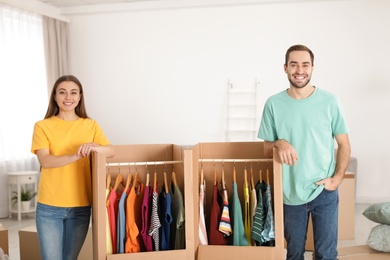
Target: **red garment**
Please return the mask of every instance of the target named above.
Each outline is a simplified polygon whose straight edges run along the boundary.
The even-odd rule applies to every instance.
[[[223,233],[219,231],[219,225],[221,217],[222,212],[221,207],[223,200],[221,195],[216,184],[213,188],[213,193],[210,212],[210,219],[209,240],[209,244],[212,245],[227,245],[228,241],[228,237],[223,234]]]
[[[108,209],[108,217],[110,226],[110,230],[113,254],[117,254],[117,225],[118,205],[121,194],[117,194],[115,190],[113,190],[115,189],[111,190],[109,195],[108,198],[109,202]]]
[[[145,247],[146,251],[153,251],[153,244],[152,237],[148,234],[149,226],[150,228],[151,212],[152,194],[153,190],[151,186],[146,186],[145,189],[143,201],[142,206],[142,226],[141,233],[142,237]]]

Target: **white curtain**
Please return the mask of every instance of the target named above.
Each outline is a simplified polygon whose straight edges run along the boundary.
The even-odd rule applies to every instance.
[[[0,218],[8,215],[8,177],[7,173],[13,171],[38,170],[39,166],[35,155],[30,152],[33,129],[34,123],[44,117],[47,107],[48,100],[44,50],[42,27],[42,16],[5,5],[0,3],[0,102]]]
[[[48,87],[48,96],[50,96],[51,91],[55,81],[62,75],[68,74],[68,47],[67,43],[68,35],[68,23],[49,17],[43,15],[43,30],[46,62],[46,66]]]

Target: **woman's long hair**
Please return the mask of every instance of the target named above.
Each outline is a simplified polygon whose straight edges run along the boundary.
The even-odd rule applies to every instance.
[[[88,118],[88,117],[85,106],[82,83],[81,85],[80,81],[74,76],[72,75],[64,75],[57,79],[55,83],[51,92],[48,108],[46,114],[44,118],[49,118],[53,116],[58,115],[59,111],[59,108],[57,102],[55,101],[55,97],[57,89],[60,84],[61,83],[67,81],[71,81],[78,85],[80,93],[80,99],[78,104],[75,109],[75,114],[81,118]]]

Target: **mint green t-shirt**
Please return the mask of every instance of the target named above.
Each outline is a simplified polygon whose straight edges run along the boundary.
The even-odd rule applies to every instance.
[[[298,160],[295,166],[289,166],[283,163],[283,183],[284,203],[288,205],[299,205],[310,202],[318,196],[323,189],[323,185],[319,186],[314,183],[325,178],[333,176],[335,169],[335,158],[334,154],[335,142],[335,135],[348,133],[348,130],[339,100],[335,95],[320,89],[316,88],[311,96],[301,100],[294,99],[288,95],[286,90],[272,96],[266,101],[258,134],[259,138],[271,142],[282,139],[288,141],[296,150],[298,154]]]

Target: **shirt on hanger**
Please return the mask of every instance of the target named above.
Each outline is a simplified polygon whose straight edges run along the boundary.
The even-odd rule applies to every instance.
[[[109,220],[110,224],[110,231],[111,235],[112,247],[113,254],[117,254],[117,239],[116,230],[117,232],[116,226],[117,224],[118,206],[120,196],[121,195],[116,193],[115,189],[111,189],[108,199],[109,200],[108,213]]]
[[[206,227],[205,222],[205,210],[204,212],[205,205],[205,201],[206,183],[204,179],[204,182],[200,184],[199,199],[199,219],[198,223],[199,229],[199,241],[200,245],[207,245],[208,243]]]
[[[125,253],[139,252],[144,251],[143,248],[144,248],[141,237],[140,238],[139,232],[141,225],[141,206],[143,198],[144,186],[141,182],[135,190],[134,183],[129,193],[126,204],[126,235],[127,237],[125,247]]]
[[[250,241],[252,240],[251,237],[251,222],[250,203],[249,189],[248,187],[244,187],[243,189],[244,193],[244,228],[247,241],[248,241],[248,245],[251,245]]]
[[[144,195],[142,206],[142,222],[141,235],[145,246],[145,250],[148,251],[153,251],[153,243],[152,238],[148,233],[148,231],[150,227],[151,215],[150,213],[152,209],[151,200],[153,191],[151,186],[145,186],[145,190]]]
[[[161,233],[160,250],[169,250],[171,249],[170,244],[170,232],[172,221],[171,208],[172,200],[170,192],[166,193],[164,189],[161,190],[159,197],[159,201],[161,209],[161,217],[162,221],[161,222],[162,226],[161,229]]]
[[[118,204],[118,209],[117,230],[117,252],[118,254],[125,253],[126,233],[126,223],[125,206],[127,197],[127,193],[126,192],[122,192],[122,194]]]
[[[171,186],[172,208],[171,207],[172,212],[173,222],[171,230],[171,244],[173,249],[185,249],[185,213],[184,209],[183,196],[179,186],[172,183]]]
[[[111,236],[110,225],[109,215],[108,214],[109,208],[106,204],[106,212],[105,210],[106,218],[106,251],[107,255],[111,255],[113,253],[112,244]],[[109,193],[110,195],[110,189],[106,189],[106,201],[108,198]]]
[[[229,237],[232,233],[231,221],[230,218],[229,205],[228,194],[226,189],[223,189],[223,206],[222,213],[219,225],[219,231],[225,234],[225,236]]]
[[[257,203],[257,198],[256,189],[254,187],[251,189],[250,200],[250,205],[251,211],[250,209],[251,217],[251,228],[250,226],[251,234],[251,241],[249,242],[251,245],[255,245],[255,242],[253,238],[252,237],[252,232],[254,225],[254,218],[256,213]]]
[[[257,205],[253,223],[253,226],[251,234],[252,239],[254,239],[256,243],[256,245],[262,245],[265,241],[264,237],[262,236],[262,232],[264,228],[265,215],[264,211],[263,200],[263,195],[262,195],[266,188],[266,186],[264,182],[259,181],[256,185],[257,201]]]
[[[152,194],[152,210],[151,214],[150,227],[148,233],[152,238],[154,242],[154,251],[158,251],[160,250],[159,233],[159,229],[161,228],[161,224],[158,213],[158,195],[157,191],[153,191]]]
[[[230,210],[230,214],[233,233],[230,239],[231,240],[230,244],[237,246],[248,246],[248,241],[247,241],[245,232],[244,227],[242,215],[242,210],[240,201],[238,195],[237,183],[233,183],[232,188],[231,201],[230,206],[231,206]]]
[[[210,218],[209,239],[209,244],[212,245],[226,245],[228,241],[226,235],[219,230],[219,226],[222,213],[221,206],[222,204],[223,206],[223,199],[218,189],[218,185],[216,183],[213,188],[213,194],[211,203]]]
[[[273,241],[275,240],[274,225],[274,219],[272,207],[271,189],[270,185],[267,185],[265,196],[267,208],[267,213],[264,226],[264,230],[262,231],[262,235],[267,242],[269,242],[269,245],[273,245]]]

